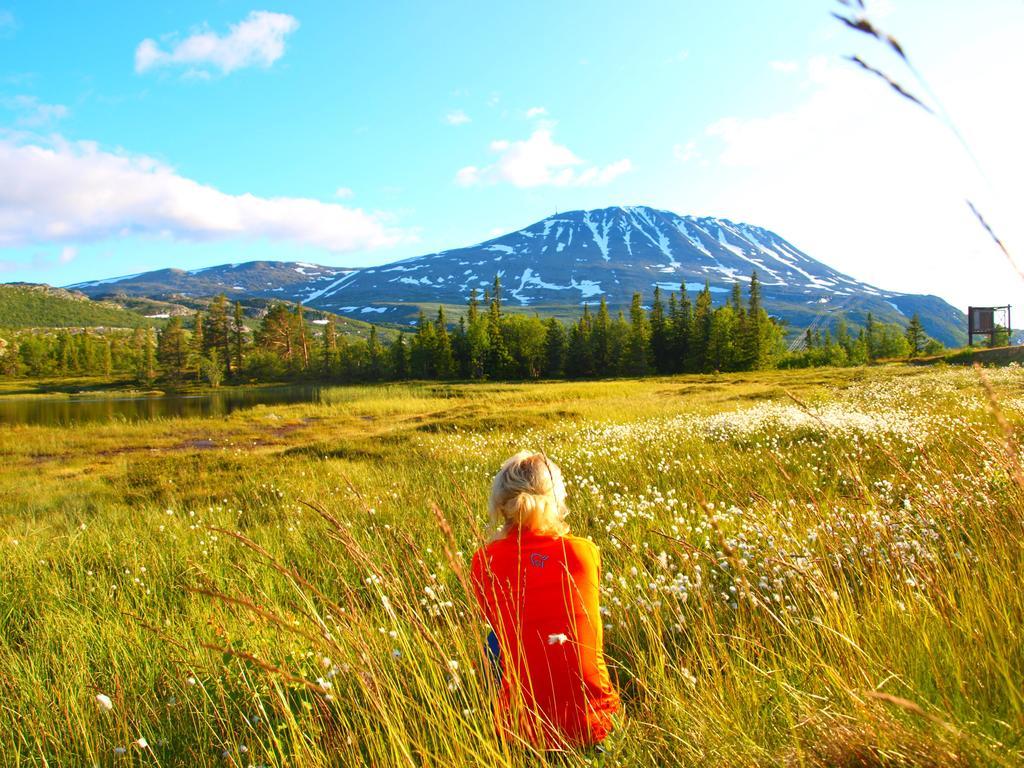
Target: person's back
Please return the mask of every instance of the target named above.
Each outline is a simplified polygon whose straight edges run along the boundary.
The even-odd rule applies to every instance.
[[[593,744],[603,740],[612,727],[610,715],[618,709],[619,699],[611,684],[602,651],[602,627],[599,608],[599,552],[590,541],[567,535],[567,526],[540,524],[536,515],[521,515],[504,526],[500,536],[474,555],[472,573],[478,601],[499,642],[503,675],[500,708],[505,713],[506,725],[528,740],[550,746]],[[542,461],[546,472],[560,487],[560,474],[539,454],[521,454],[505,463],[503,472],[514,462]],[[495,482],[496,493],[503,477],[501,472]],[[564,511],[562,498],[557,501]]]

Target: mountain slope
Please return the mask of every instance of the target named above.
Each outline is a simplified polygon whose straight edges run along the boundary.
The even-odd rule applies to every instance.
[[[105,327],[128,328],[154,326],[155,322],[110,303],[94,301],[79,293],[37,284],[0,284],[0,328],[63,327]]]
[[[486,289],[497,275],[503,280],[505,305],[546,313],[578,311],[583,303],[597,303],[603,295],[613,309],[627,307],[633,291],[640,291],[647,302],[655,285],[677,293],[683,283],[693,293],[708,281],[716,298],[723,301],[735,281],[748,282],[752,270],[759,272],[766,309],[795,328],[830,325],[842,315],[860,325],[869,311],[880,321],[906,323],[914,312],[920,312],[925,331],[947,344],[963,343],[964,315],[940,298],[885,291],[841,273],[817,261],[769,230],[720,218],[685,216],[641,206],[570,212],[555,215],[520,230],[468,247],[428,254],[380,266],[355,270],[292,263],[256,262],[186,272],[168,270],[72,287],[97,296],[118,292],[163,296],[200,291],[236,293],[301,300],[314,307],[367,319],[408,322],[423,306],[464,303],[471,288]]]
[[[257,297],[309,302],[321,288],[328,288],[356,270],[319,266],[301,262],[278,262],[256,261],[242,264],[229,264],[187,271],[174,268],[69,285],[68,289],[80,291],[92,296],[105,296],[121,294],[165,300],[177,297],[207,297],[222,293],[232,298]]]

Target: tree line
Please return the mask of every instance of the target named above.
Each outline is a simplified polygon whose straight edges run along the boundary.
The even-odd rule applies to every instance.
[[[801,350],[787,355],[780,363],[781,367],[844,366],[865,364],[880,359],[914,358],[924,355],[934,355],[943,351],[944,347],[940,342],[927,336],[921,324],[919,314],[915,312],[906,328],[893,324],[879,323],[870,312],[866,314],[865,325],[854,335],[843,318],[838,321],[834,336],[829,329],[806,329]]]
[[[898,325],[878,323],[871,316],[855,337],[842,324],[835,341],[812,334],[803,353],[788,353],[784,344],[785,328],[762,307],[760,281],[754,271],[745,292],[737,281],[725,303],[715,307],[708,282],[692,299],[684,284],[667,296],[656,286],[647,307],[639,293],[634,294],[628,311],[611,312],[603,296],[596,308],[585,304],[581,316],[572,322],[505,311],[500,276],[482,294],[472,289],[464,312],[453,320],[442,304],[432,318],[421,312],[412,332],[400,331],[392,341],[382,342],[377,327],[371,325],[366,339],[339,333],[334,315],[329,315],[315,331],[306,320],[304,306],[272,305],[247,342],[239,314],[228,318],[226,304],[214,302],[206,316],[197,316],[191,335],[174,319],[161,333],[157,356],[169,380],[204,379],[213,385],[224,379],[254,381],[310,379],[340,382],[366,382],[413,379],[501,379],[578,378],[758,370],[786,365],[851,365],[903,354],[909,333],[920,334],[916,344],[923,351],[926,339],[916,316],[907,332]],[[834,353],[836,343],[845,351]]]
[[[572,323],[504,311],[500,277],[481,295],[472,289],[465,311],[453,323],[442,304],[432,319],[421,312],[414,332],[402,332],[389,344],[383,344],[372,326],[367,340],[352,340],[337,334],[333,317],[328,318],[318,338],[310,338],[302,319],[303,307],[275,306],[261,322],[245,369],[256,376],[310,376],[333,381],[368,381],[414,379],[504,379],[575,378],[762,369],[773,366],[783,352],[783,329],[761,307],[759,281],[754,273],[745,300],[737,282],[727,303],[715,308],[708,283],[692,302],[683,285],[665,299],[660,288],[655,288],[650,308],[643,306],[640,294],[634,294],[628,314],[620,310],[613,316],[604,297],[594,311],[586,304],[580,317]]]
[[[156,335],[152,329],[137,328],[132,330],[120,329],[88,330],[74,333],[70,329],[48,330],[20,330],[3,332],[0,338],[0,375],[11,377],[23,376],[38,377],[93,376],[111,377],[130,374],[134,377],[138,371],[138,360],[145,357],[143,350],[148,343],[155,351]],[[156,376],[155,353],[152,357],[154,381]]]
[[[585,304],[581,316],[571,323],[504,311],[500,277],[481,296],[474,288],[463,313],[453,322],[442,305],[431,319],[421,312],[414,331],[401,331],[389,343],[381,340],[377,326],[370,325],[366,339],[340,333],[333,314],[310,325],[303,305],[272,304],[253,331],[247,327],[242,307],[220,295],[187,326],[181,317],[172,317],[158,334],[142,328],[98,337],[88,333],[25,337],[0,358],[0,374],[17,375],[127,374],[148,385],[160,380],[172,386],[193,382],[209,384],[291,380],[358,382],[413,379],[507,379],[578,378],[761,370],[776,367],[860,365],[877,359],[935,353],[942,346],[926,337],[916,314],[907,328],[878,322],[868,313],[864,326],[853,333],[842,319],[834,330],[806,330],[801,351],[787,352],[784,327],[762,308],[760,282],[754,271],[744,292],[736,281],[726,301],[715,307],[708,282],[692,299],[684,284],[666,295],[656,286],[647,307],[639,293],[634,294],[628,311],[611,312],[603,296],[595,309]]]

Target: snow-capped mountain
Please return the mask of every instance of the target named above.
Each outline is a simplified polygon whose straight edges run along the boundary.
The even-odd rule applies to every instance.
[[[102,295],[127,294],[163,299],[179,296],[204,297],[224,293],[231,297],[279,298],[290,301],[307,300],[316,295],[321,286],[325,289],[356,270],[320,266],[302,262],[279,262],[257,261],[238,264],[229,264],[187,271],[172,268],[113,278],[78,283],[67,287],[94,297]]]
[[[686,287],[692,294],[709,281],[713,295],[723,300],[736,280],[746,285],[755,269],[762,283],[765,307],[795,328],[830,323],[843,315],[856,325],[870,312],[883,321],[905,322],[918,311],[927,332],[950,345],[962,341],[963,314],[940,298],[886,291],[839,272],[814,259],[769,230],[720,218],[683,216],[649,207],[637,206],[559,213],[515,232],[465,248],[443,251],[365,269],[344,269],[289,262],[254,262],[191,271],[167,270],[70,286],[95,297],[120,292],[164,298],[174,294],[205,295],[221,292],[302,301],[312,307],[379,321],[408,322],[424,305],[463,304],[474,286],[480,294],[500,276],[505,307],[561,313],[606,299],[612,308],[627,307],[635,290],[648,300],[656,284],[666,293]]]

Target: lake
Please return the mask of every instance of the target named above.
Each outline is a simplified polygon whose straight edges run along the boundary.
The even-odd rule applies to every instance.
[[[71,397],[0,398],[0,424],[20,424],[62,426],[76,423],[109,421],[114,420],[135,421],[179,417],[217,417],[254,406],[320,402],[322,389],[319,385],[288,385],[274,387],[230,388],[213,392],[189,395],[124,395],[84,394]]]

